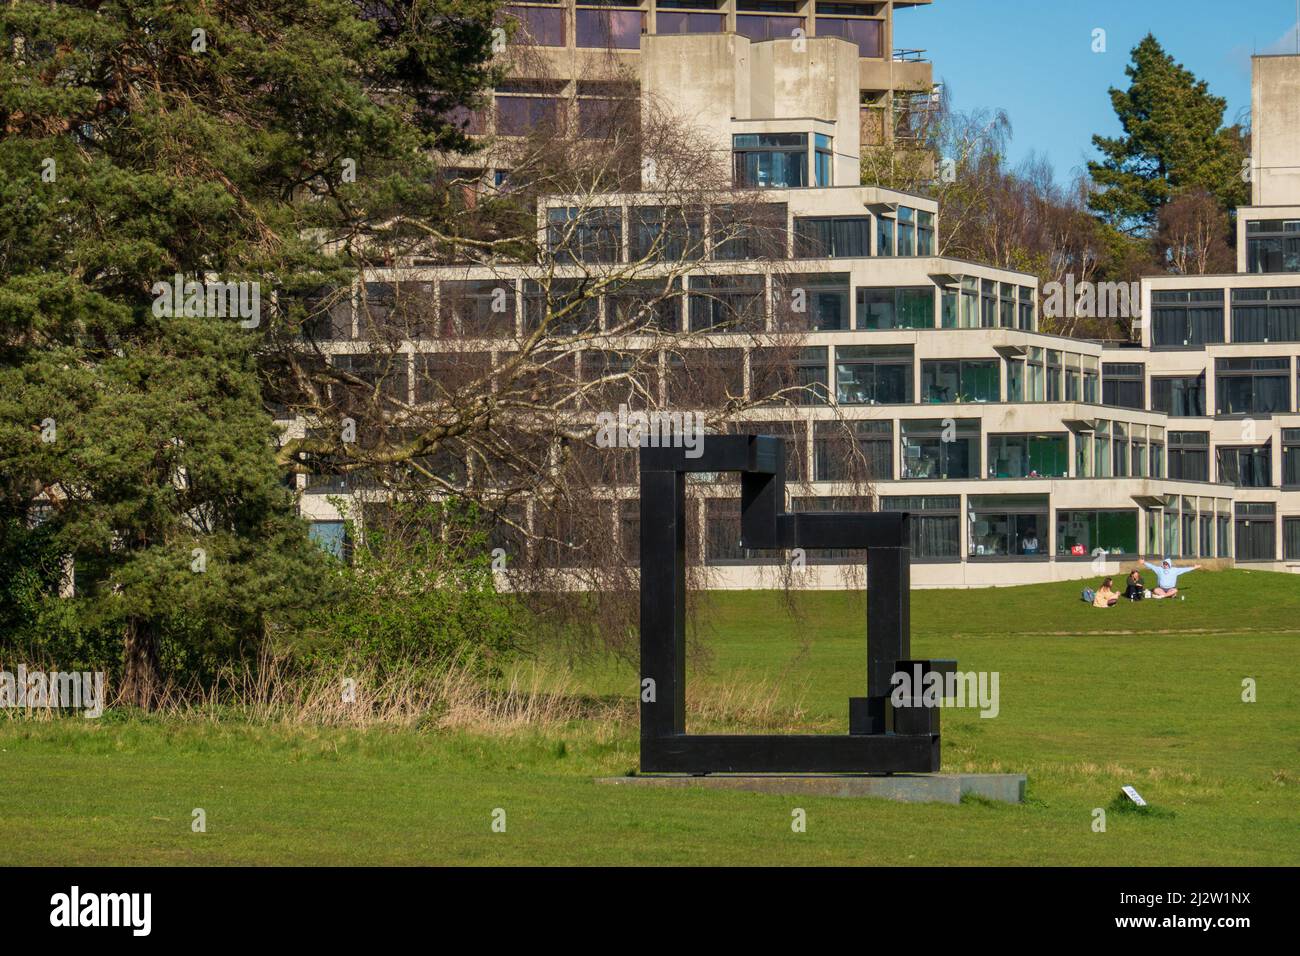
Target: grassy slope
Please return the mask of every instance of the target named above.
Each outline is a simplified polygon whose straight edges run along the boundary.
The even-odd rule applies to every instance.
[[[1076,583],[984,591],[918,592],[913,596],[915,655],[958,658],[960,668],[999,671],[1002,713],[992,721],[955,709],[944,713],[945,768],[1028,772],[1031,800],[1024,806],[966,804],[959,807],[725,793],[635,791],[596,787],[593,775],[626,773],[636,764],[635,727],[576,724],[562,731],[505,738],[313,729],[188,726],[121,720],[0,723],[0,839],[9,861],[23,863],[568,863],[1131,864],[1300,863],[1296,810],[1300,771],[1300,581],[1287,575],[1234,571],[1189,577],[1187,602],[1151,602],[1102,612],[1082,605]],[[862,692],[861,601],[841,594],[801,594],[796,623],[771,593],[711,594],[713,627],[704,640],[713,657],[696,679],[707,685],[739,679],[771,681],[787,703],[801,701],[808,728],[842,732],[848,695]],[[1125,782],[1174,816],[1147,818],[1110,812],[1105,834],[1091,832],[1092,808],[1106,806]],[[636,678],[627,668],[605,665],[581,670],[582,683],[598,694],[632,693]],[[808,811],[808,833],[791,833],[790,810],[799,805]],[[507,833],[491,833],[490,814],[497,806],[507,810]],[[1258,703],[1240,702],[1242,678],[1258,681]],[[207,810],[208,833],[189,831],[193,807]]]

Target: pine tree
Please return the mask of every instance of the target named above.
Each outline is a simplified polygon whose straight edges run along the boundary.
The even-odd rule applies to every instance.
[[[293,293],[353,275],[358,248],[401,238],[399,214],[435,217],[445,210],[431,155],[466,143],[447,116],[489,85],[494,4],[488,0],[203,0],[131,0],[68,2],[9,0],[0,17],[0,568],[32,562],[29,528],[43,516],[44,547],[73,559],[76,623],[112,633],[120,640],[124,686],[131,701],[150,706],[171,663],[219,660],[261,644],[272,621],[318,599],[322,553],[311,545],[274,454],[277,436],[262,397],[258,360],[269,342],[293,333]],[[218,280],[244,293],[245,312],[223,316],[203,294],[173,304],[168,289],[210,290]]]
[[[1120,137],[1093,136],[1093,142],[1105,159],[1088,164],[1096,188],[1089,206],[1109,224],[1134,235],[1151,233],[1161,208],[1174,197],[1188,191],[1210,192],[1225,211],[1249,202],[1249,190],[1241,174],[1245,153],[1243,136],[1239,127],[1222,125],[1226,101],[1210,94],[1207,84],[1175,61],[1150,33],[1132,50],[1132,61],[1125,71],[1131,82],[1127,90],[1109,89],[1111,101],[1124,133]]]

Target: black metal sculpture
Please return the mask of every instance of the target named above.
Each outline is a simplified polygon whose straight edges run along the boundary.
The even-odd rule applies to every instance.
[[[907,513],[784,513],[784,446],[778,437],[746,435],[709,435],[690,458],[682,448],[643,446],[640,453],[641,669],[641,770],[650,773],[863,773],[934,772],[940,768],[939,709],[922,703],[919,682],[900,704],[891,701],[893,673],[951,672],[956,662],[910,660],[910,525]],[[867,696],[849,699],[849,735],[688,735],[685,728],[686,473],[741,473],[741,546],[751,549],[865,549],[867,553]]]

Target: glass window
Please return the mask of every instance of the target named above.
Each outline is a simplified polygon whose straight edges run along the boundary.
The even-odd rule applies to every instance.
[[[504,13],[517,22],[518,26],[512,40],[517,43],[540,46],[565,46],[564,9],[529,6],[505,6]]]
[[[896,226],[897,230],[897,256],[914,256],[916,252],[915,217],[914,210],[908,207],[899,206],[897,210]]]
[[[1134,510],[1105,511],[1097,510],[1057,511],[1056,520],[1056,554],[1060,557],[1091,558],[1099,549],[1108,555],[1138,555],[1138,512]]]
[[[1284,538],[1284,559],[1288,561],[1300,561],[1300,517],[1289,517],[1283,520]]]
[[[960,555],[960,498],[956,496],[881,496],[882,511],[904,511],[910,514],[911,560],[917,561],[958,560]]]
[[[837,402],[847,405],[886,404],[913,404],[913,349],[909,346],[845,346],[836,348],[836,374]]]
[[[1090,356],[1082,356],[1083,384],[1083,401],[1088,404],[1097,404],[1100,396],[1100,377],[1098,369],[1099,363],[1097,358]]]
[[[1050,402],[1058,402],[1062,399],[1063,387],[1062,353],[1057,350],[1048,350],[1046,354],[1046,400]]]
[[[630,255],[633,261],[687,261],[703,258],[704,215],[702,210],[697,207],[634,206],[629,209]]]
[[[463,337],[513,336],[516,330],[515,325],[516,307],[514,282],[497,280],[445,280],[440,284],[441,292],[439,307],[440,327],[444,334]]]
[[[505,136],[524,136],[537,129],[555,129],[560,125],[563,114],[563,102],[559,97],[547,96],[496,95],[495,99],[496,115],[496,133]]]
[[[788,38],[805,34],[803,17],[760,15],[736,14],[736,32],[753,41]]]
[[[576,13],[576,34],[578,47],[613,49],[638,49],[643,28],[644,16],[640,11],[631,10],[587,9],[577,8]]]
[[[1025,361],[1021,359],[1006,359],[1007,375],[1007,402],[1023,402],[1025,398]]]
[[[622,210],[618,207],[593,207],[585,209],[574,207],[552,207],[547,210],[548,227],[547,237],[550,250],[560,261],[579,261],[591,263],[620,261],[622,251]]]
[[[828,351],[826,347],[804,347],[795,349],[775,347],[754,349],[751,353],[751,400],[758,401],[770,398],[765,404],[823,405],[829,401],[828,376]]]
[[[1136,409],[1146,409],[1144,379],[1145,367],[1144,363],[1104,363],[1102,367],[1103,375],[1103,404],[1112,406]]]
[[[710,214],[710,235],[712,259],[722,261],[744,261],[757,259],[780,260],[787,258],[787,230],[788,206],[784,203],[759,203],[750,205],[720,205],[712,208]]]
[[[1006,328],[1016,328],[1017,306],[1016,288],[1013,284],[1002,282],[1000,286],[1000,326]]]
[[[985,496],[973,495],[968,497],[968,556],[976,557],[1048,557],[1048,498],[1044,496]]]
[[[737,186],[752,188],[785,187],[804,187],[808,185],[808,137],[806,133],[768,133],[764,134],[737,134],[733,136],[734,179]]]
[[[857,312],[857,328],[861,330],[920,329],[934,329],[934,287],[898,288],[869,288],[859,287],[856,294]]]
[[[987,471],[990,478],[1017,478],[1068,477],[1069,467],[1068,434],[1064,433],[1043,434],[1010,434],[990,435],[988,441]]]
[[[904,480],[979,478],[979,462],[980,423],[978,419],[934,419],[930,420],[906,420],[901,423],[900,477]]]
[[[891,420],[874,420],[816,422],[814,426],[814,480],[843,482],[893,480],[893,424]]]
[[[1219,477],[1219,481],[1241,487],[1269,487],[1272,483],[1271,456],[1271,443],[1257,446],[1237,447],[1219,446],[1216,450]]]
[[[1041,402],[1045,400],[1046,391],[1044,358],[1046,352],[1040,347],[1030,347],[1027,360],[1028,370],[1028,387],[1027,400],[1033,402]]]
[[[947,329],[958,328],[959,292],[944,289],[941,294],[941,327]]]
[[[999,285],[996,281],[985,279],[981,281],[981,302],[980,319],[982,328],[995,328],[998,324],[998,289]]]
[[[1222,290],[1154,290],[1152,294],[1152,347],[1202,347],[1208,343],[1222,343],[1224,339],[1224,298]]]
[[[815,160],[814,171],[815,177],[814,184],[819,187],[829,187],[834,185],[833,176],[833,151],[831,138],[822,134],[815,134]]]
[[[1065,400],[1069,402],[1079,402],[1082,395],[1082,388],[1081,371],[1079,362],[1080,356],[1070,353],[1066,353],[1064,358],[1065,362]]]
[[[1000,400],[1000,382],[999,359],[984,360],[962,359],[958,360],[926,361],[921,362],[922,376],[922,401],[926,403],[943,404],[955,402],[996,402]]]
[[[762,275],[726,275],[722,276],[694,276],[690,278],[690,314],[692,331],[708,330],[718,332],[754,332],[764,330],[765,282]]]
[[[554,278],[545,286],[533,280],[525,280],[523,287],[524,321],[526,330],[538,329],[544,320],[549,321],[548,333],[558,335],[569,335],[596,330],[599,326],[599,299],[590,288],[590,283],[581,279],[562,279]]]
[[[1035,312],[1035,301],[1034,290],[1029,287],[1019,287],[1018,302],[1019,329],[1026,331],[1032,331],[1036,329]]]
[[[1235,415],[1268,414],[1290,410],[1290,385],[1291,365],[1289,357],[1262,358],[1216,359],[1216,415]]]
[[[720,13],[688,12],[664,9],[660,7],[656,14],[656,32],[662,34],[720,33],[725,31],[725,15]]]
[[[683,330],[681,278],[630,280],[619,285],[616,291],[605,296],[607,329],[632,332],[639,328],[655,329],[666,332],[674,332]],[[633,326],[629,329],[620,328],[629,324]]]
[[[1235,506],[1235,524],[1236,560],[1240,562],[1251,561],[1272,561],[1276,559],[1276,509],[1273,503],[1237,502]]]
[[[774,316],[777,329],[791,331],[848,331],[851,326],[849,273],[814,273],[804,274],[782,275],[774,279]]]
[[[882,58],[882,20],[853,19],[836,17],[817,16],[815,22],[817,36],[837,36],[857,44],[860,57],[873,58]],[[824,9],[827,4],[821,4],[818,9]]]
[[[1284,487],[1300,487],[1300,428],[1282,429],[1283,467],[1282,481]]]
[[[895,255],[894,231],[894,220],[879,215],[876,219],[877,224],[876,245],[876,256],[891,257]]]
[[[1263,289],[1236,289],[1232,291],[1232,341],[1237,342],[1300,342],[1300,287]]]
[[[917,210],[917,256],[929,256],[935,253],[935,237],[934,214],[926,211]]]
[[[1202,431],[1170,431],[1168,437],[1168,474],[1170,479],[1209,482],[1209,433]]]
[[[794,221],[795,237],[795,257],[800,258],[829,258],[864,257],[870,256],[870,217],[830,217],[820,218],[796,217]]]
[[[1246,222],[1247,262],[1247,271],[1251,273],[1291,273],[1300,272],[1300,220],[1256,220]]]
[[[1151,381],[1151,410],[1163,412],[1171,417],[1204,417],[1206,413],[1206,385],[1205,374],[1197,376],[1163,377],[1153,377]]]
[[[325,551],[341,561],[350,561],[352,548],[345,521],[311,521],[309,525],[309,538]]]
[[[960,328],[978,328],[980,324],[979,313],[979,297],[980,283],[978,278],[964,277],[962,281],[961,292],[961,307],[959,323]]]

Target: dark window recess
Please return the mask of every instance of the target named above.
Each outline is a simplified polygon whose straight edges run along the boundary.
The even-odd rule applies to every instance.
[[[1247,262],[1247,271],[1251,273],[1300,273],[1300,220],[1255,220],[1246,222]]]
[[[630,256],[633,261],[663,261],[676,262],[697,260],[704,258],[704,210],[693,207],[637,206],[630,209]]]
[[[881,502],[881,511],[904,511],[910,513],[912,560],[917,561],[956,560],[960,559],[960,539],[961,529],[960,498],[956,496],[883,496]]]
[[[1146,409],[1144,378],[1145,365],[1141,363],[1102,363],[1103,383],[1103,404],[1111,406],[1138,409]]]
[[[1300,286],[1287,288],[1235,289],[1232,293],[1232,341],[1237,342],[1300,342]]]
[[[790,347],[755,348],[751,353],[751,400],[765,404],[808,405],[825,405],[828,400],[828,349],[824,347]]]
[[[627,281],[605,296],[606,326],[609,331],[619,330],[625,333],[634,333],[641,330],[655,330],[667,332],[683,331],[682,319],[684,295],[680,278],[634,280]]]
[[[1216,359],[1216,415],[1266,415],[1290,410],[1290,386],[1291,364],[1289,357],[1263,357]]]
[[[1221,446],[1216,449],[1219,477],[1219,482],[1232,484],[1238,487],[1269,487],[1272,483],[1272,465],[1271,444],[1241,447],[1235,446],[1226,447]]]
[[[742,332],[760,332],[764,329],[765,297],[764,277],[760,275],[728,275],[724,276],[694,276],[689,280],[691,331]]]
[[[871,256],[870,233],[870,216],[858,217],[831,217],[819,218],[795,217],[795,258],[833,258],[866,257]]]
[[[1209,433],[1201,431],[1168,432],[1168,478],[1173,479],[1208,482],[1210,478],[1209,471]]]
[[[1284,559],[1288,561],[1300,561],[1300,517],[1289,517],[1283,520],[1284,550]]]
[[[523,289],[525,329],[530,331],[539,328],[544,320],[548,322],[547,333],[558,336],[571,335],[599,329],[599,300],[589,279],[551,279],[547,287],[531,280],[525,280]]]
[[[844,421],[816,422],[814,429],[814,481],[857,482],[885,481],[893,479],[893,424],[891,420]]]
[[[1276,559],[1276,509],[1274,504],[1258,502],[1237,502],[1235,506],[1235,528],[1236,560],[1240,562],[1247,561],[1271,561]]]
[[[553,207],[547,210],[547,240],[550,251],[561,261],[578,261],[594,263],[620,261],[622,252],[622,211],[617,207],[595,207],[584,209],[573,207]]]
[[[784,275],[775,279],[773,308],[775,329],[782,331],[848,331],[851,327],[850,285],[848,273],[815,273],[799,275]]]
[[[1224,300],[1222,290],[1157,290],[1152,292],[1152,342],[1154,347],[1199,347],[1224,341]]]
[[[1282,477],[1283,486],[1292,488],[1300,487],[1300,428],[1282,429],[1283,472]]]
[[[711,212],[710,235],[713,259],[722,261],[781,260],[787,257],[787,229],[788,207],[783,203],[758,203],[749,205],[726,205],[713,208]]]
[[[1181,377],[1153,377],[1151,383],[1151,410],[1162,412],[1172,417],[1204,417],[1206,413],[1206,389],[1205,374],[1197,376]]]

